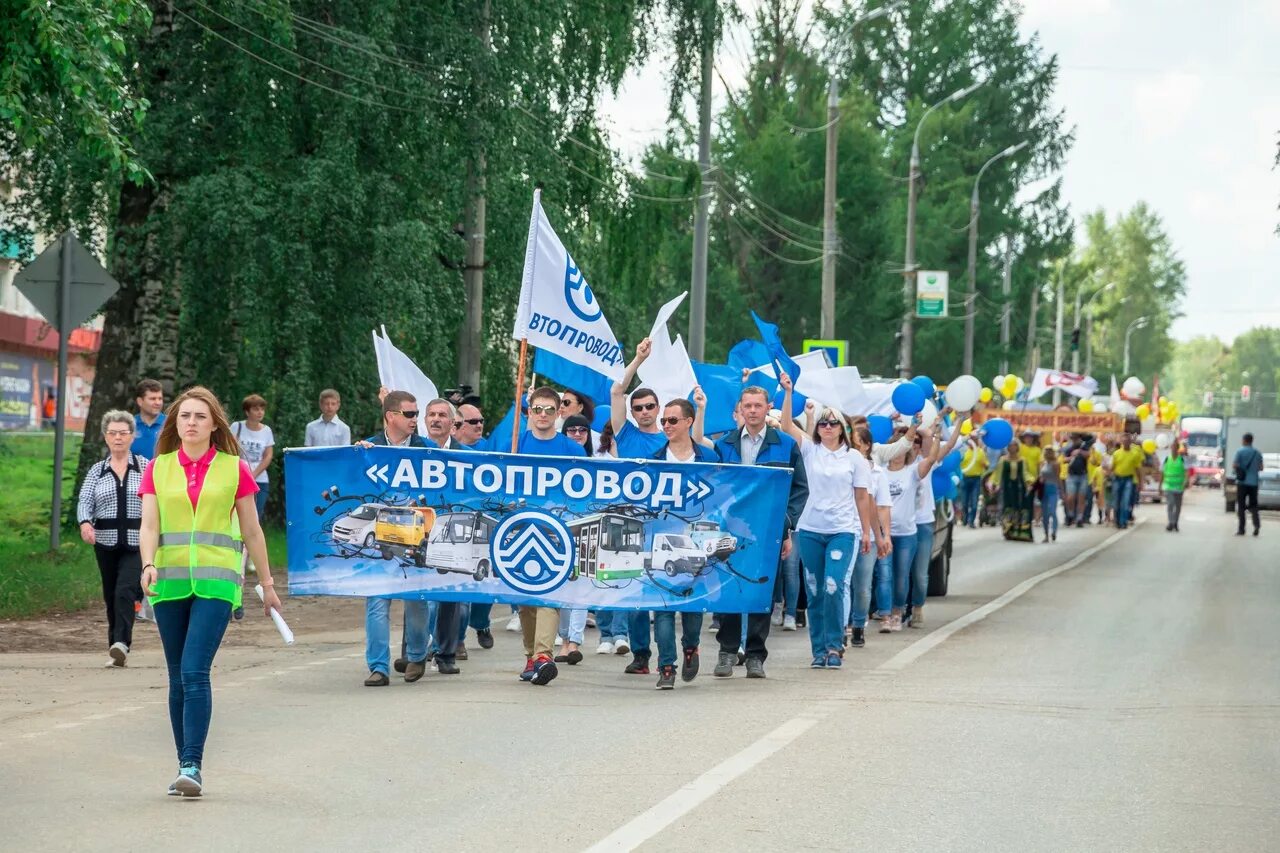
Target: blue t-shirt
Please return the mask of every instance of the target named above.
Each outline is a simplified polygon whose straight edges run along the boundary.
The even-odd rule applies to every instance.
[[[1259,486],[1259,474],[1263,466],[1263,460],[1262,455],[1257,449],[1249,446],[1239,448],[1234,460],[1234,465],[1237,470],[1238,484],[1250,486]]]
[[[586,453],[581,445],[561,433],[555,434],[552,438],[546,439],[537,438],[530,430],[519,435],[517,452],[522,454],[548,456],[576,456],[585,457]]]
[[[617,456],[621,459],[630,459],[651,458],[668,443],[664,432],[644,433],[631,421],[626,421],[622,429],[615,437]]]
[[[155,458],[155,448],[157,440],[165,419],[165,414],[160,412],[152,425],[147,425],[140,416],[135,419],[135,437],[131,446],[131,453],[150,459]]]

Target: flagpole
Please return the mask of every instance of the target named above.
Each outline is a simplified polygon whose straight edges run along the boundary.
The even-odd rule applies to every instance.
[[[511,448],[512,454],[518,451],[518,438],[521,421],[521,401],[523,394],[523,385],[527,359],[527,351],[528,347],[527,338],[521,338],[518,373],[515,393],[514,408],[515,416],[513,420]]]

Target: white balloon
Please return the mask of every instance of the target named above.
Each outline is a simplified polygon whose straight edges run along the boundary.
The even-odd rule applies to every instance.
[[[1141,398],[1145,392],[1145,386],[1141,380],[1135,376],[1131,376],[1124,381],[1122,388],[1125,395],[1131,398]]]
[[[1016,393],[1020,393],[1026,388],[1026,384],[1023,378],[1019,376],[1020,377],[1016,377]]]
[[[962,412],[971,410],[978,404],[982,386],[979,380],[971,375],[962,375],[954,380],[946,389],[946,401],[954,410]]]
[[[921,420],[920,427],[926,429],[931,427],[938,418],[938,410],[935,404],[930,400],[926,400],[923,408],[920,414]]]
[[[1171,436],[1168,432],[1161,432],[1156,435],[1155,442],[1160,449],[1165,449],[1169,447],[1172,441]]]
[[[1006,400],[1001,407],[1005,410],[1014,410],[1018,403],[1014,400]]]

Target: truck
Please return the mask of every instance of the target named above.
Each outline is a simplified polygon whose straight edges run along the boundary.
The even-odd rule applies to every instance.
[[[374,533],[376,544],[383,558],[389,560],[395,557],[410,557],[418,567],[425,567],[426,543],[435,523],[435,512],[432,508],[411,506],[383,507],[376,512]]]
[[[1242,438],[1245,433],[1253,434],[1253,447],[1262,453],[1265,460],[1271,459],[1273,454],[1280,453],[1280,419],[1236,416],[1229,416],[1226,420],[1223,434],[1224,506],[1227,513],[1235,512],[1237,495],[1235,477],[1232,462],[1236,452],[1243,444]]]
[[[1211,488],[1221,488],[1223,484],[1223,465],[1225,421],[1222,417],[1210,415],[1192,414],[1181,417],[1179,426],[1185,449],[1185,459],[1188,481],[1192,485],[1205,485]]]

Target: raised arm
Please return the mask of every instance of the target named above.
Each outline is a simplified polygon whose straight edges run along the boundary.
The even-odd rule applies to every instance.
[[[783,370],[778,370],[778,381],[783,389],[783,397],[780,424],[782,430],[799,444],[803,444],[810,439],[796,423],[792,413],[792,405],[793,391],[791,377]]]
[[[623,375],[611,388],[611,420],[615,436],[620,433],[626,422],[626,403],[627,391],[635,377],[639,367],[647,358],[651,351],[651,342],[649,338],[645,338],[640,342],[632,359],[626,367]]]
[[[695,386],[693,394],[693,401],[695,405],[695,415],[692,433],[692,440],[696,443],[708,448],[714,449],[714,442],[705,437],[705,414],[707,399],[705,394],[700,386]]]

